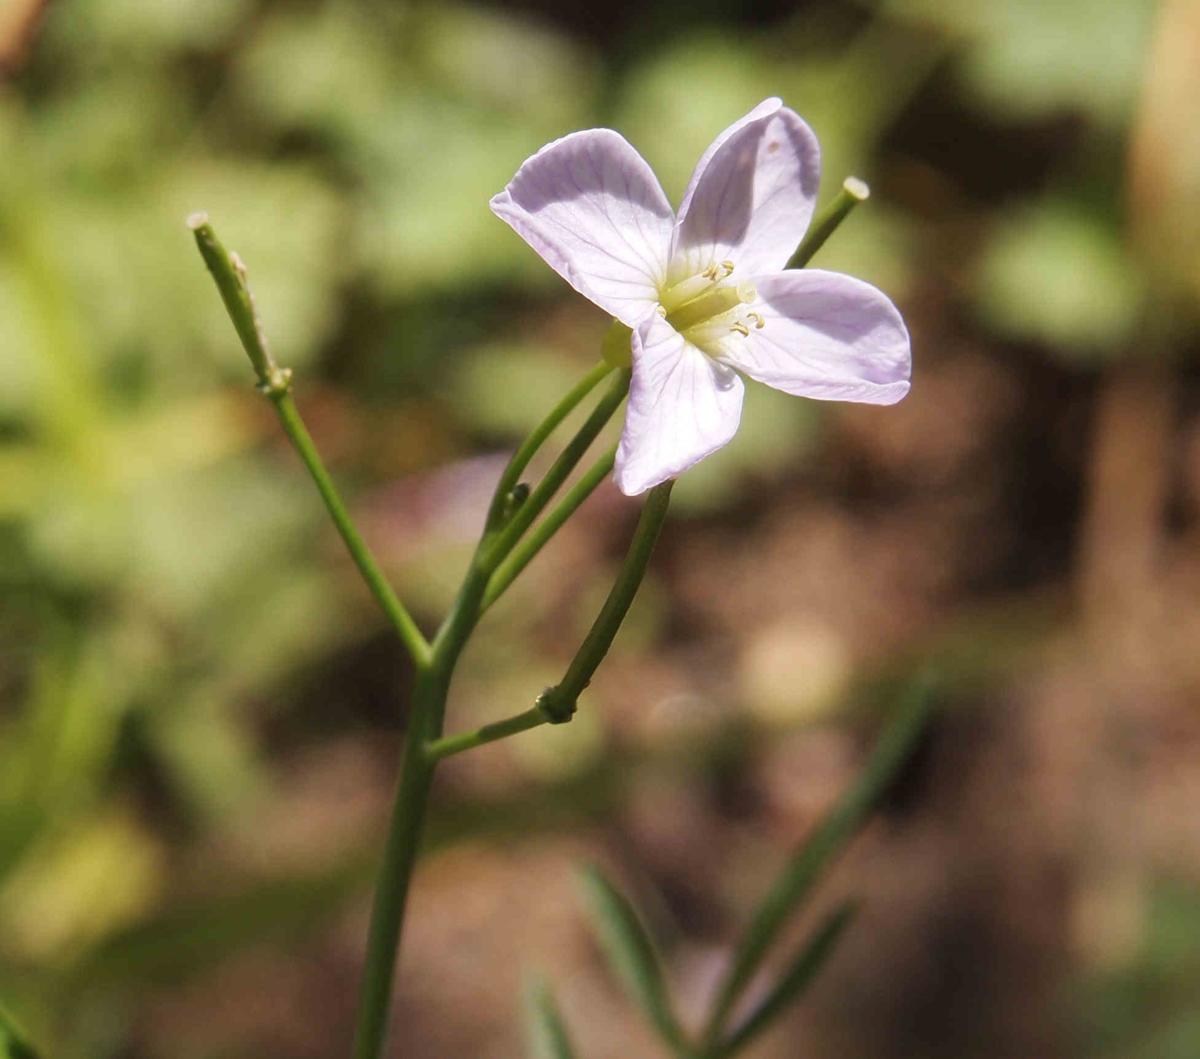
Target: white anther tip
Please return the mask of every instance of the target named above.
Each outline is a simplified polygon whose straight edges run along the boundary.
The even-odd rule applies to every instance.
[[[870,190],[866,182],[856,177],[851,176],[846,178],[843,183],[843,189],[851,196],[860,202],[868,199],[870,195]]]
[[[208,223],[209,219],[208,215],[206,211],[197,211],[188,215],[186,219],[186,224],[190,230],[196,231]]]

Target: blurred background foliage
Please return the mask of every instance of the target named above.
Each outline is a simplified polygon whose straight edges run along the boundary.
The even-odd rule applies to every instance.
[[[4,0],[0,5],[0,996],[11,1017],[55,1057],[328,1056],[346,1049],[373,865],[404,721],[405,668],[261,402],[182,221],[201,207],[248,263],[268,329],[326,456],[403,594],[428,625],[447,602],[506,451],[593,358],[606,323],[489,214],[487,203],[529,153],[568,130],[602,124],[620,129],[648,157],[674,199],[711,136],[766,95],[780,94],[813,124],[823,143],[827,194],[853,172],[876,191],[816,261],[876,282],[902,304],[915,338],[915,389],[895,410],[819,406],[752,388],[737,441],[685,478],[652,577],[574,724],[533,732],[448,766],[408,941],[396,1055],[515,1056],[521,966],[545,967],[589,1058],[654,1053],[600,969],[570,882],[575,861],[598,855],[633,889],[669,950],[681,993],[699,1012],[735,926],[787,849],[853,775],[872,724],[870,686],[934,657],[959,689],[902,793],[826,888],[865,895],[865,909],[808,1003],[756,1055],[1193,1057],[1200,1053],[1200,831],[1200,391],[1195,364],[1200,276],[1200,8],[1191,0],[923,0],[570,4],[337,0]],[[637,510],[606,485],[486,624],[455,689],[456,725],[513,712],[559,675],[606,589]]]

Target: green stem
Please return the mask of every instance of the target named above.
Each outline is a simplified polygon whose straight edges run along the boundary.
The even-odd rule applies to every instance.
[[[869,197],[869,187],[863,180],[849,176],[833,201],[827,205],[814,220],[800,245],[786,265],[789,270],[805,267],[813,257],[852,210]]]
[[[290,370],[279,368],[271,355],[254,299],[248,284],[245,267],[237,255],[229,253],[217,237],[204,212],[191,215],[187,222],[193,233],[199,251],[212,277],[245,350],[262,385],[269,388],[286,388],[290,379]]]
[[[651,491],[621,570],[601,611],[559,685],[542,693],[535,705],[526,711],[468,732],[432,740],[426,747],[426,756],[435,761],[549,723],[566,723],[574,713],[576,700],[607,652],[641,583],[667,511],[672,482],[667,482]],[[580,490],[580,497],[567,496],[548,520],[557,518],[560,525],[594,487],[579,490],[589,480],[585,476],[572,492]],[[600,481],[611,467],[614,454],[611,450],[588,473]],[[488,591],[480,601],[480,611],[499,593],[492,591],[496,577],[508,567],[506,562],[488,584]],[[543,540],[519,558],[519,564],[509,579],[535,554]],[[441,637],[435,645],[435,656],[439,654]],[[522,548],[533,539],[522,541]]]
[[[321,459],[291,396],[292,371],[277,365],[271,354],[242,262],[221,244],[205,214],[198,212],[187,219],[199,251],[212,276],[232,322],[259,380],[259,388],[275,407],[284,430],[304,463],[359,571],[401,640],[419,667],[429,662],[430,646],[384,576],[368,547],[356,528]]]
[[[441,736],[450,679],[461,651],[478,619],[486,577],[474,559],[450,612],[434,640],[429,663],[419,671],[399,783],[377,886],[372,914],[353,1059],[379,1059],[386,1041],[387,1027],[410,881],[416,862],[430,790],[438,758],[429,754],[427,747]]]
[[[524,537],[491,575],[482,603],[482,608],[485,612],[508,588],[530,562],[609,474],[615,461],[616,447],[614,446],[592,465],[549,514]]]
[[[488,545],[481,547],[479,562],[482,569],[489,574],[507,557],[522,536],[561,486],[624,399],[628,391],[631,374],[628,369],[620,369],[609,387],[591,414],[547,472],[544,478]]]
[[[434,761],[523,732],[551,721],[550,717],[537,704],[530,709],[506,719],[484,725],[475,730],[434,740],[426,745],[426,754]]]
[[[447,684],[434,669],[424,669],[418,677],[403,760],[373,904],[353,1052],[354,1059],[380,1059],[386,1041],[389,1015],[410,882],[417,858],[436,761],[424,753],[429,724],[443,711]]]
[[[402,769],[378,881],[370,929],[353,1059],[380,1059],[385,1040],[410,880],[415,866],[430,789],[439,756],[427,752],[441,735],[451,677],[459,656],[478,619],[487,576],[479,566],[477,552],[449,614],[432,643],[430,663],[419,672]]]
[[[539,698],[538,704],[556,720],[565,719],[573,713],[578,696],[588,685],[596,669],[607,653],[642,581],[668,509],[673,479],[651,489],[642,511],[634,537],[619,574],[600,612],[559,684],[546,690]]]
[[[511,458],[497,485],[487,518],[487,529],[494,529],[499,525],[506,499],[519,482],[520,476],[540,447],[555,429],[614,367],[601,360],[574,388],[565,395],[538,426],[531,432]]]
[[[268,391],[267,395],[275,407],[284,430],[304,463],[320,494],[328,511],[361,575],[415,662],[420,666],[429,662],[430,646],[397,596],[353,522],[324,465],[297,409],[289,389]]]

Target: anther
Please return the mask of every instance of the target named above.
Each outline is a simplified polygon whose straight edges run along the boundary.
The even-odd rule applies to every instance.
[[[753,322],[756,329],[763,329],[765,325],[765,320],[758,312],[749,312],[746,317]]]
[[[724,277],[731,275],[735,267],[733,262],[728,260],[721,261],[721,267]]]
[[[750,328],[744,323],[739,321],[731,325],[730,331],[741,334],[744,337],[748,337],[750,333]]]

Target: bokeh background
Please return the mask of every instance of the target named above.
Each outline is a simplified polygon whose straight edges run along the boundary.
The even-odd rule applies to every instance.
[[[1200,621],[1200,6],[1192,0],[896,0],[884,3],[615,0],[607,4],[336,0],[4,0],[0,5],[0,997],[53,1057],[312,1059],[346,1053],[374,865],[402,737],[409,672],[261,399],[182,220],[201,207],[247,262],[279,360],[296,368],[298,401],[370,540],[427,628],[447,605],[505,454],[593,358],[607,323],[487,211],[487,199],[549,138],[601,123],[626,133],[677,196],[706,142],[763,97],[778,93],[812,123],[824,144],[826,197],[852,172],[875,190],[816,260],[881,285],[903,308],[914,336],[914,390],[894,409],[824,406],[753,388],[737,441],[684,479],[649,581],[576,720],[459,758],[444,769],[407,937],[394,1054],[435,1059],[521,1056],[519,993],[525,968],[547,970],[587,1057],[654,1056],[656,1049],[604,971],[579,909],[575,865],[599,858],[632,890],[665,948],[684,1014],[699,1012],[739,925],[787,852],[857,771],[894,686],[931,662],[947,682],[940,718],[882,815],[825,882],[816,906],[859,893],[866,907],[812,994],[754,1056],[1193,1059],[1200,1054]],[[482,626],[452,696],[454,728],[518,711],[559,675],[605,593],[638,509],[606,484]]]

